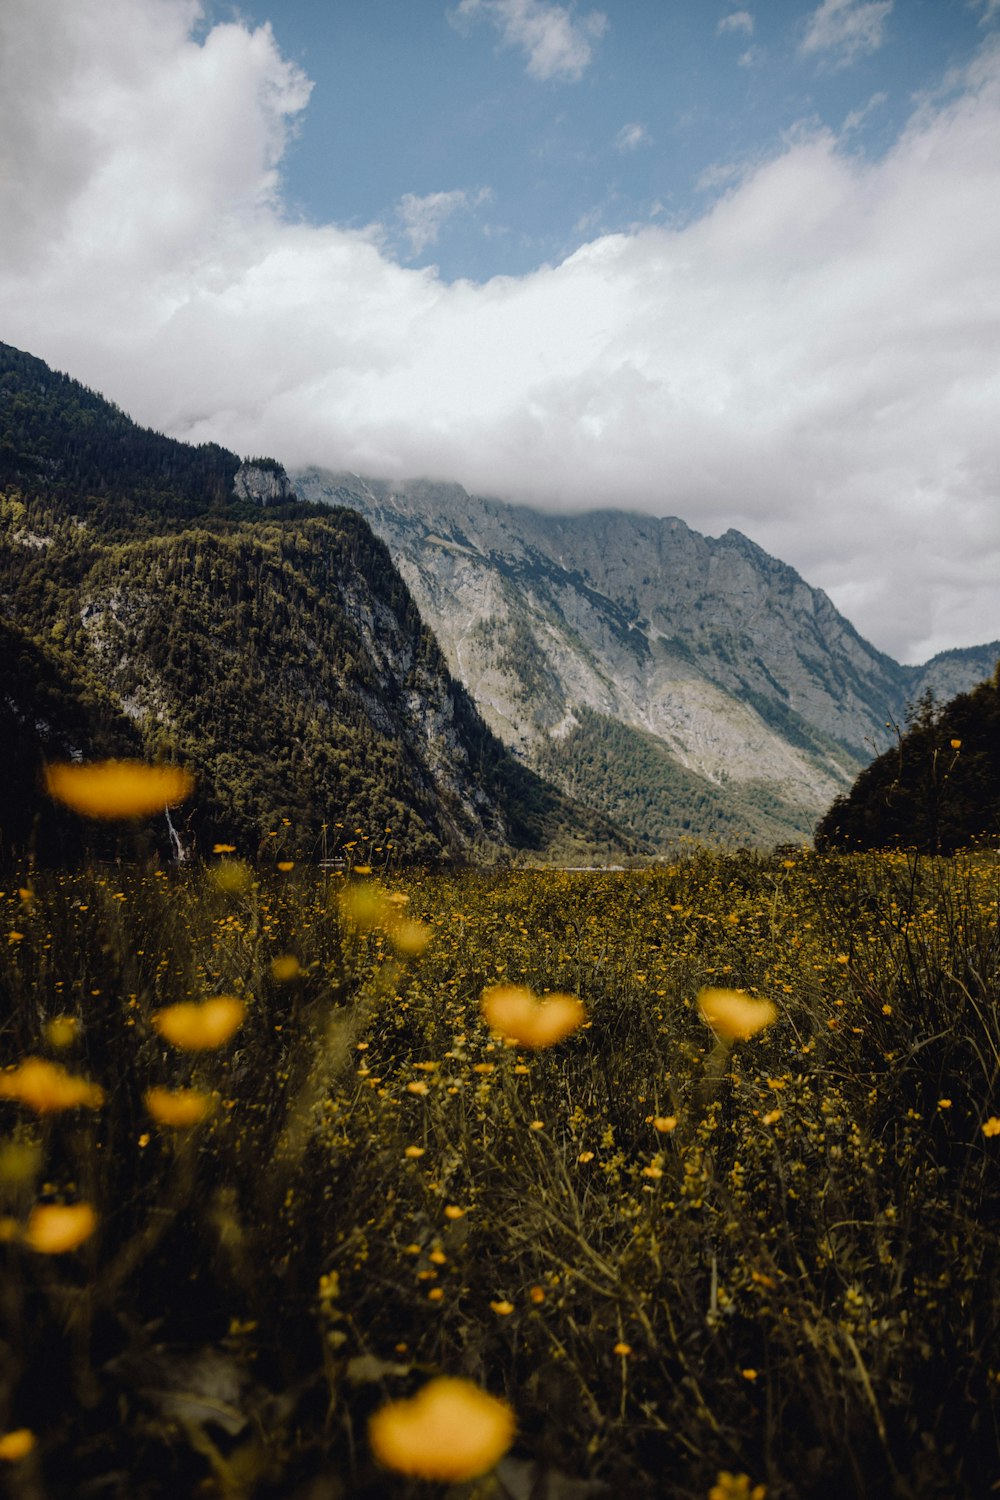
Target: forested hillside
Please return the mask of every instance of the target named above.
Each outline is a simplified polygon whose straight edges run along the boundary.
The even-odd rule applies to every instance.
[[[796,825],[798,810],[782,800],[772,781],[720,785],[679,764],[658,737],[586,708],[576,710],[577,725],[559,740],[545,743],[535,759],[536,768],[586,805],[604,807],[609,817],[639,840],[662,849],[686,840],[712,846],[772,846],[788,840]]]
[[[0,675],[1,727],[17,747],[17,772],[0,804],[5,836],[21,838],[39,803],[34,783],[43,756],[140,753],[185,761],[198,773],[196,797],[173,815],[183,847],[205,848],[218,838],[249,850],[334,854],[347,842],[379,859],[547,849],[562,844],[570,855],[625,847],[603,818],[584,813],[515,762],[482,722],[463,689],[453,682],[386,549],[357,514],[300,503],[263,506],[232,494],[240,458],[214,446],[195,449],[137,428],[115,407],[30,357],[0,345],[0,622],[16,648],[4,652]],[[253,469],[281,473],[273,460],[256,460]]]
[[[915,707],[897,745],[883,754],[861,773],[848,794],[836,800],[817,827],[816,844],[822,850],[898,847],[915,848],[929,853],[948,854],[973,844],[1000,840],[1000,662],[990,680],[940,706],[928,692]]]

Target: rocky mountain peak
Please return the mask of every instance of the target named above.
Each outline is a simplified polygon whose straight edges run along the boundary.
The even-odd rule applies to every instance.
[[[312,469],[293,476],[301,497],[360,510],[387,545],[457,678],[468,688],[491,727],[527,762],[656,844],[687,834],[764,842],[809,836],[820,814],[887,740],[886,722],[898,721],[925,684],[921,669],[901,667],[863,639],[824,593],[736,529],[716,538],[701,535],[680,519],[606,509],[577,514],[552,514],[424,480],[397,484]],[[957,653],[929,666],[930,679],[968,686],[990,672],[998,646]]]

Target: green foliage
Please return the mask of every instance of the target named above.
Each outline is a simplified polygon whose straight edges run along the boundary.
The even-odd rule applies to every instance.
[[[895,748],[884,753],[860,774],[849,794],[835,802],[816,829],[816,845],[822,849],[858,849],[900,846],[935,853],[948,853],[977,842],[996,840],[1000,834],[1000,666],[992,679],[938,707],[928,691],[911,710],[908,726]]]
[[[29,1427],[39,1446],[18,1478],[55,1500],[104,1491],[142,1500],[199,1493],[267,1500],[310,1494],[407,1500],[416,1488],[376,1468],[364,1436],[370,1411],[439,1372],[467,1376],[513,1405],[519,1429],[513,1456],[557,1492],[582,1479],[634,1500],[669,1492],[704,1500],[722,1470],[766,1484],[768,1500],[868,1500],[872,1496],[980,1500],[997,1470],[1000,1214],[996,916],[1000,873],[995,857],[774,857],[697,856],[645,874],[410,875],[385,909],[365,882],[342,904],[343,881],[297,868],[285,877],[225,863],[182,876],[147,867],[36,875],[10,869],[0,901],[4,1063],[45,1054],[104,1090],[104,1107],[41,1117],[13,1098],[0,1098],[1,1431]],[[584,999],[589,1024],[550,1051],[518,1053],[490,1036],[479,1014],[481,988],[503,981],[570,991]],[[206,1053],[181,1053],[158,1037],[152,1018],[172,1003],[224,992],[245,1001],[245,1020],[230,1044]],[[776,1024],[718,1057],[695,1000],[704,984],[736,987],[777,1001]],[[75,1252],[42,1256],[26,1244],[23,1227],[39,1199],[90,1202],[99,1230]],[[214,1113],[191,1130],[157,1126],[145,1097],[153,1085],[218,1093]],[[404,957],[393,920],[364,918],[370,907],[421,920],[433,935],[420,958]],[[272,960],[291,954],[299,967],[279,981]],[[69,1043],[50,1024],[73,1021]]]
[[[0,344],[0,490],[17,488],[34,495],[61,496],[71,499],[76,513],[114,524],[143,517],[189,517],[212,507],[226,507],[240,458],[211,443],[193,447],[137,426],[119,408],[67,376],[50,370],[43,362],[4,344]]]
[[[174,816],[183,846],[204,851],[220,840],[253,851],[277,838],[285,854],[335,853],[344,831],[362,827],[370,854],[380,862],[509,852],[511,845],[539,854],[565,848],[622,852],[629,843],[598,814],[579,810],[507,754],[450,675],[386,550],[356,512],[298,503],[266,507],[231,497],[238,457],[211,446],[195,449],[138,428],[116,407],[25,354],[0,344],[0,587],[6,615],[17,622],[18,648],[0,656],[0,711],[19,743],[9,797],[0,796],[0,835],[22,847],[34,818],[59,823],[36,795],[41,760],[64,755],[141,754],[181,759],[197,773],[196,797]],[[65,840],[35,842],[39,856],[80,843],[75,829]],[[274,460],[252,461],[274,471]]]
[[[549,741],[537,759],[537,769],[585,806],[601,807],[609,818],[648,848],[668,849],[697,835],[700,842],[728,845],[770,845],[804,838],[812,826],[807,812],[781,800],[767,785],[746,784],[737,795],[730,784],[724,789],[682,766],[658,738],[585,708],[574,709],[577,725],[566,736]]]

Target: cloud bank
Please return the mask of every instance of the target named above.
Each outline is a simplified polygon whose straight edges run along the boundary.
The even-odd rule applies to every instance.
[[[379,225],[362,232],[292,221],[282,212],[280,159],[308,101],[309,81],[283,58],[269,27],[216,26],[198,40],[195,0],[6,0],[0,12],[0,223],[0,335],[108,394],[138,419],[189,440],[217,440],[245,453],[272,452],[290,467],[315,463],[379,475],[449,477],[481,492],[566,508],[626,506],[679,516],[712,535],[734,525],[823,587],[866,636],[904,661],[1000,636],[996,582],[1000,572],[1000,376],[996,354],[1000,341],[1000,48],[986,44],[972,65],[920,104],[892,150],[877,163],[853,155],[829,132],[806,129],[770,160],[738,176],[703,216],[681,228],[650,227],[589,242],[563,262],[517,278],[445,284],[432,269],[409,269],[390,258]],[[431,233],[435,219],[414,200],[413,233]]]
[[[503,45],[520,48],[526,54],[528,75],[542,81],[554,79],[570,82],[578,82],[592,61],[594,45],[607,29],[607,17],[599,11],[592,11],[581,17],[575,16],[570,7],[547,0],[461,0],[453,15],[457,25],[481,19],[487,20],[499,31]]]
[[[821,55],[834,67],[848,66],[858,58],[876,51],[884,42],[887,23],[895,0],[824,0],[809,18],[800,48],[801,53]]]

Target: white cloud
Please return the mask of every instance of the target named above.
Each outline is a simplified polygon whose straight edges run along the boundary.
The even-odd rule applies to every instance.
[[[841,132],[844,137],[858,130],[867,120],[870,115],[882,107],[887,101],[888,96],[885,92],[879,91],[870,96],[866,104],[858,109],[848,113],[842,124]]]
[[[723,17],[719,22],[716,29],[717,36],[732,32],[740,32],[748,36],[752,35],[754,30],[754,20],[752,14],[745,10],[739,10]]]
[[[460,24],[482,18],[488,20],[500,33],[504,45],[521,48],[527,54],[529,75],[540,80],[561,79],[571,82],[578,81],[592,61],[593,47],[607,29],[607,17],[600,11],[591,11],[578,18],[570,7],[547,0],[461,0],[452,17]]]
[[[738,66],[748,69],[754,67],[762,65],[766,57],[766,49],[755,45],[744,51],[738,59]]]
[[[859,57],[876,51],[884,42],[886,25],[893,6],[893,0],[825,0],[810,17],[800,47],[801,54],[830,54],[832,67],[848,66]]]
[[[0,7],[0,135],[6,160],[0,178],[0,336],[104,392],[142,421],[194,440],[393,477],[422,474],[455,479],[479,491],[567,507],[615,504],[678,515],[712,535],[734,525],[822,586],[876,644],[906,659],[999,636],[1000,506],[997,502],[1000,309],[1000,48],[987,45],[946,94],[925,97],[893,149],[879,162],[850,155],[830,132],[803,130],[769,161],[741,167],[724,196],[688,225],[595,238],[561,264],[477,285],[398,265],[387,251],[388,233],[289,222],[283,215],[277,167],[309,85],[281,56],[270,32],[229,24],[193,40],[194,4],[162,0],[7,0]]]
[[[978,24],[984,27],[991,24],[994,19],[1000,14],[1000,0],[971,0],[972,8],[977,9],[982,8],[983,13]]]
[[[637,122],[629,122],[620,129],[615,138],[616,149],[621,152],[635,151],[638,147],[652,144],[652,137],[644,124]]]
[[[464,190],[441,191],[422,196],[410,193],[404,195],[400,202],[397,212],[413,255],[418,256],[429,246],[437,242],[444,224],[458,211],[473,211],[492,197],[490,189],[485,188],[472,195]]]

